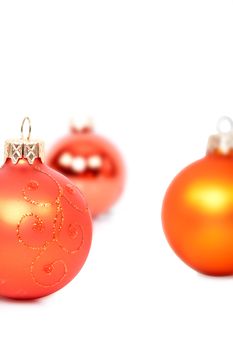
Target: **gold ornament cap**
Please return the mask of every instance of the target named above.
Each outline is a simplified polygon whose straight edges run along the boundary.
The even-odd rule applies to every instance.
[[[21,139],[15,139],[5,141],[4,153],[4,157],[5,161],[10,158],[13,164],[17,164],[20,159],[26,159],[31,166],[34,163],[35,159],[40,159],[44,164],[44,142],[36,140],[30,140],[31,132],[31,123],[30,118],[26,117],[23,120],[21,127]],[[26,120],[28,123],[28,134],[26,138],[24,135],[24,128]]]
[[[225,155],[232,154],[233,152],[233,120],[230,118],[225,116],[221,118],[220,118],[217,124],[217,128],[218,134],[212,135],[209,138],[207,148],[207,154],[212,153],[217,153]]]

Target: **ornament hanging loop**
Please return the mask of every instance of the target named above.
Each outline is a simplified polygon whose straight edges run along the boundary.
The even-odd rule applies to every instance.
[[[25,117],[22,122],[21,127],[21,140],[25,140],[29,141],[31,136],[31,121],[29,117]],[[25,139],[24,134],[25,122],[28,122],[28,134],[26,138]]]
[[[220,118],[217,123],[217,131],[221,134],[226,133],[233,132],[233,121],[230,117],[224,116]]]

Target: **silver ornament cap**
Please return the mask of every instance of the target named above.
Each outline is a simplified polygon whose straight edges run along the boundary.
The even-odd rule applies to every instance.
[[[223,117],[221,118],[220,118],[217,124],[217,129],[218,133],[209,137],[207,148],[207,153],[218,153],[227,155],[228,154],[233,152],[233,121],[231,118],[227,117]]]
[[[20,159],[26,159],[31,166],[34,163],[35,159],[40,159],[44,164],[44,142],[36,140],[30,140],[31,132],[31,123],[30,118],[26,117],[23,120],[21,127],[21,139],[15,139],[5,141],[4,153],[4,157],[5,161],[10,158],[13,164],[17,164]],[[24,127],[26,120],[28,123],[28,134],[25,139],[24,132]]]

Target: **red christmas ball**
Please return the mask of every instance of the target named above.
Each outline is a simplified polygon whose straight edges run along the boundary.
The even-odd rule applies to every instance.
[[[125,182],[125,168],[123,160],[120,153],[113,144],[103,137],[96,134],[89,128],[85,128],[80,130],[73,128],[71,134],[62,139],[54,146],[49,155],[47,161],[49,166],[60,172],[66,176],[75,184],[79,187],[87,199],[88,204],[93,215],[95,216],[106,211],[117,201],[123,190]]]
[[[90,248],[92,236],[92,226],[91,217],[85,201],[77,187],[65,177],[42,163],[41,159],[36,154],[38,150],[38,144],[27,141],[21,144],[8,143],[6,150],[6,161],[0,171],[0,221],[1,225],[0,238],[0,295],[11,298],[22,299],[38,298],[52,293],[62,288],[76,276],[85,262]]]

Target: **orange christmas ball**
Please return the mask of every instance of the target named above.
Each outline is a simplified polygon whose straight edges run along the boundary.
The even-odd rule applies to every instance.
[[[162,219],[164,231],[168,241],[175,252],[183,261],[193,268],[202,273],[217,276],[233,274],[233,158],[231,145],[228,144],[228,150],[220,148],[225,141],[233,140],[232,135],[216,135],[210,139],[208,154],[202,159],[193,163],[187,167],[176,176],[170,185],[165,195],[162,210]]]
[[[90,214],[85,201],[79,190],[65,177],[42,163],[39,155],[40,149],[38,144],[27,140],[16,142],[8,142],[6,149],[6,161],[0,171],[0,220],[1,224],[0,239],[0,296],[21,299],[28,299],[42,297],[52,293],[62,288],[75,277],[85,262],[90,248],[92,236],[92,224]]]
[[[118,199],[123,191],[125,180],[125,168],[123,160],[120,153],[113,144],[103,137],[96,134],[89,128],[80,129],[72,128],[72,133],[58,142],[53,148],[50,153],[47,161],[48,165],[68,177],[74,184],[78,186],[85,196],[93,216],[106,212]]]

